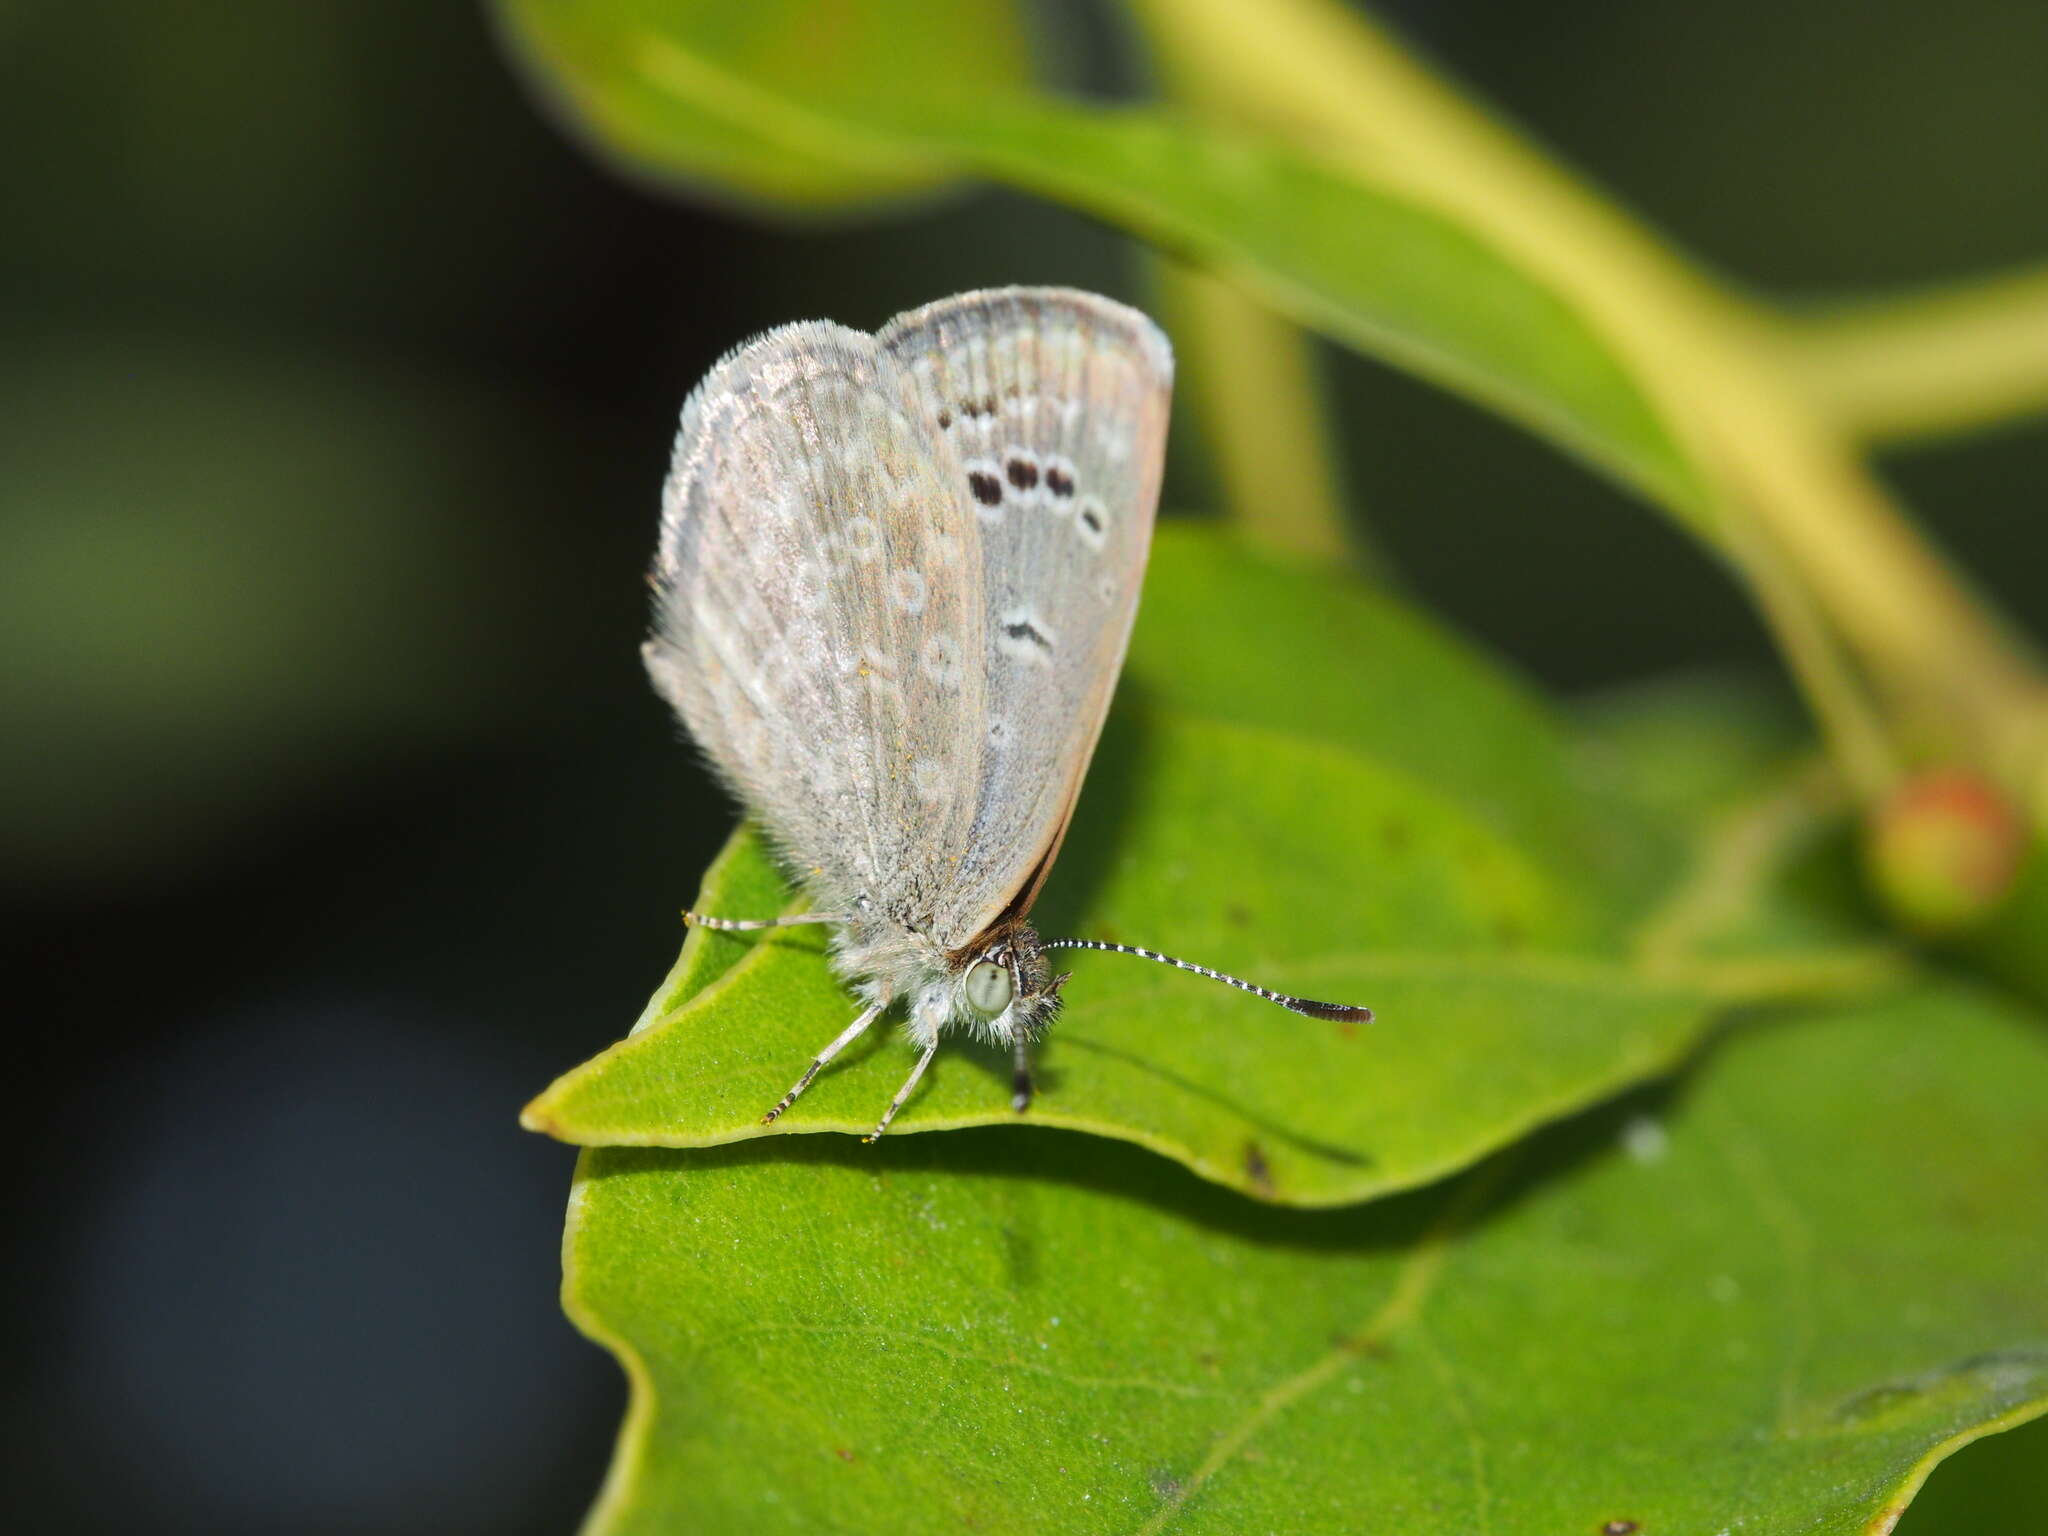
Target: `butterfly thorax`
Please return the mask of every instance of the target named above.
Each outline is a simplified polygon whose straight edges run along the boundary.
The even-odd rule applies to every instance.
[[[1057,1014],[1063,974],[1054,974],[1035,930],[1022,917],[1005,916],[968,944],[949,952],[934,939],[890,916],[857,910],[834,939],[834,967],[869,1003],[905,1002],[907,1035],[921,1047],[951,1030],[963,1030],[988,1043],[1004,1046],[1037,1039]]]

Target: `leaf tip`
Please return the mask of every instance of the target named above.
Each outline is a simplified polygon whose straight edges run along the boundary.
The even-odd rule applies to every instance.
[[[519,1122],[522,1128],[560,1140],[564,1140],[563,1128],[549,1106],[549,1094],[544,1094],[523,1107],[520,1113]]]

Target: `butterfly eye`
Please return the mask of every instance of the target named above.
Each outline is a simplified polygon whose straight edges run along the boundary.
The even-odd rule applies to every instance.
[[[987,960],[981,960],[971,966],[965,977],[964,992],[967,1003],[977,1013],[989,1019],[1002,1013],[1011,1003],[1014,993],[1013,983],[1009,972],[1002,966]]]

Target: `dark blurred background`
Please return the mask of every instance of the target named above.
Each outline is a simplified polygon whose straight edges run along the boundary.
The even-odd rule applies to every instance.
[[[571,1153],[517,1130],[516,1109],[552,1075],[620,1035],[674,955],[678,909],[731,821],[645,686],[636,656],[645,563],[676,407],[715,354],[759,327],[819,313],[864,327],[941,293],[1004,281],[1072,281],[1143,301],[1143,268],[1121,239],[1064,214],[991,192],[854,229],[778,230],[647,195],[592,165],[522,95],[477,9],[364,0],[162,6],[73,2],[0,5],[0,900],[16,1051],[3,1478],[19,1530],[559,1532],[574,1524],[598,1479],[623,1395],[612,1365],[559,1318],[556,1245]],[[1933,280],[2048,256],[2048,8],[2038,0],[1886,0],[1849,9],[1801,0],[1575,0],[1537,5],[1408,2],[1393,13],[1418,42],[1743,283],[1796,296]],[[1369,364],[1333,359],[1350,488],[1414,594],[1551,687],[1577,694],[1692,666],[1769,667],[1768,647],[1724,576],[1660,522],[1531,440]],[[2031,424],[1887,464],[1935,534],[2039,633],[2048,614],[2048,430]],[[1067,78],[1134,79],[1116,27],[1069,3],[1045,34]],[[1213,498],[1184,443],[1167,503],[1200,512]]]

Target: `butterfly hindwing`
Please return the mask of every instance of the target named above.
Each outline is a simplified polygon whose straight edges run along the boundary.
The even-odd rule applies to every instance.
[[[980,785],[959,879],[939,918],[944,931],[964,944],[1008,909],[1027,907],[1063,835],[1115,686],[1137,606],[1157,503],[1172,380],[1171,349],[1155,324],[1134,310],[1090,294],[1058,289],[1006,289],[956,296],[900,317],[877,335],[880,346],[909,376],[925,420],[938,430],[956,492],[980,540],[985,674]]]

